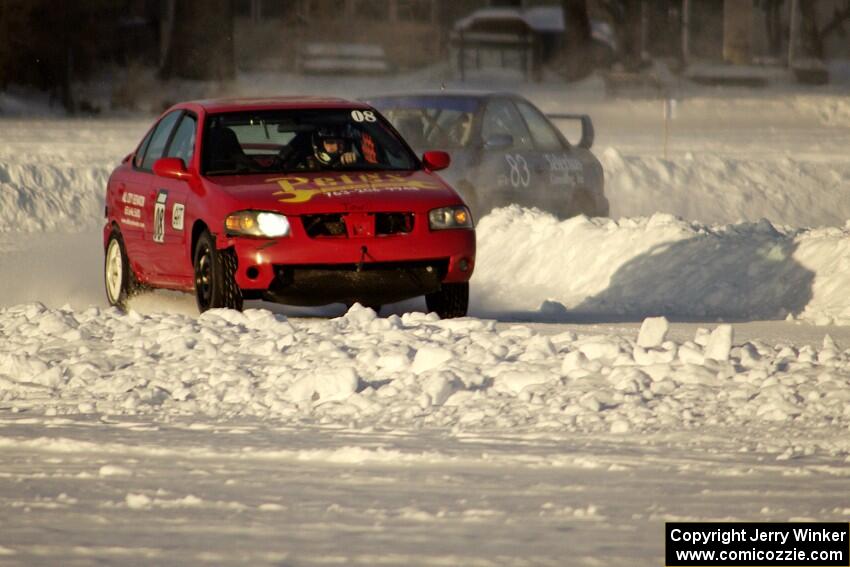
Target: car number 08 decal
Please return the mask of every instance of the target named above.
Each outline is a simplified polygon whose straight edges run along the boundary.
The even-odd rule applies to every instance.
[[[160,190],[157,195],[154,210],[153,242],[162,243],[164,242],[165,229],[165,213],[167,198],[167,191],[163,190]]]
[[[528,187],[530,183],[531,174],[525,158],[520,154],[512,155],[506,153],[505,158],[510,168],[510,182],[513,187]]]
[[[377,119],[373,111],[369,110],[352,110],[351,115],[352,119],[356,122],[361,123],[365,121],[370,123],[375,122]]]

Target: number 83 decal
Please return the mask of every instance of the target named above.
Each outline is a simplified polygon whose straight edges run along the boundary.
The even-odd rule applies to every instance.
[[[513,187],[529,187],[531,175],[526,159],[520,154],[506,154],[505,157],[507,163],[510,168],[510,182]]]

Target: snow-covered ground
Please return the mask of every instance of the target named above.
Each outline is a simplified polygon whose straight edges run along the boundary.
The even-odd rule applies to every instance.
[[[159,293],[136,298],[128,315],[106,308],[102,289],[101,194],[109,172],[145,132],[149,116],[84,119],[25,115],[29,105],[2,95],[0,109],[17,116],[0,119],[0,533],[0,565],[194,564],[535,565],[661,564],[664,520],[847,520],[850,512],[850,309],[850,165],[850,104],[845,93],[832,91],[690,91],[680,98],[665,147],[660,101],[601,99],[594,84],[572,89],[544,83],[521,90],[548,111],[587,110],[594,116],[613,218],[558,221],[544,213],[511,207],[481,219],[471,318],[444,322],[423,313],[418,300],[392,306],[379,318],[368,308],[297,310],[255,303],[243,314],[218,310],[198,317],[190,296]],[[340,92],[321,80],[278,84],[268,77],[252,81],[249,92]],[[348,96],[401,89],[395,84],[358,79],[344,86]],[[403,87],[428,86],[424,76]]]
[[[850,353],[827,337],[818,347],[735,340],[729,324],[699,329],[689,340],[667,340],[665,320],[648,319],[638,335],[588,335],[473,319],[442,321],[420,313],[382,318],[357,305],[342,318],[290,320],[263,310],[209,312],[198,318],[164,313],[143,315],[93,307],[83,311],[27,304],[0,310],[0,450],[2,458],[0,559],[6,564],[215,564],[318,565],[322,564],[535,565],[657,564],[662,553],[660,535],[664,520],[845,520],[850,511],[846,488],[850,482]]]

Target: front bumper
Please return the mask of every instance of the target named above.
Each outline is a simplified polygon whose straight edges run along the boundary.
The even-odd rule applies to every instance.
[[[474,230],[464,229],[432,231],[426,226],[415,226],[411,233],[357,237],[347,235],[336,237],[309,237],[300,222],[292,222],[292,232],[288,237],[277,239],[262,239],[219,236],[218,248],[234,248],[238,261],[236,282],[246,295],[296,305],[316,305],[338,302],[352,303],[357,301],[375,304],[388,303],[437,291],[442,283],[459,283],[468,281],[474,269],[476,247]]]

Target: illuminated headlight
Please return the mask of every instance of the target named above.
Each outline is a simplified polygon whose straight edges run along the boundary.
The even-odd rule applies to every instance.
[[[290,224],[286,216],[277,213],[256,211],[241,211],[230,215],[225,219],[225,226],[227,234],[233,236],[248,236],[274,238],[287,236],[290,232]]]
[[[461,228],[473,228],[471,215],[469,209],[464,206],[456,206],[454,207],[446,207],[433,210],[429,212],[429,225],[432,230],[454,229]]]

